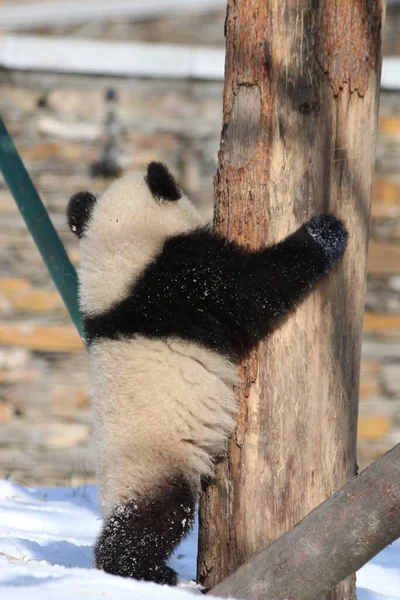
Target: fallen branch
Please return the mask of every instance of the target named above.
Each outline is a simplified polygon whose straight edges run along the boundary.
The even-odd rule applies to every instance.
[[[400,444],[371,465],[309,514],[294,528],[251,559],[227,578],[211,590],[212,595],[253,600],[318,600],[346,577],[363,566],[379,552],[400,537]]]

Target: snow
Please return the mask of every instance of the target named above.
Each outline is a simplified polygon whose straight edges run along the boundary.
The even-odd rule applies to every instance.
[[[7,600],[29,600],[33,598],[43,600],[108,600],[164,600],[192,600],[193,594],[201,595],[196,585],[189,582],[194,577],[197,547],[197,526],[190,537],[181,544],[170,563],[183,581],[177,589],[111,576],[92,568],[92,544],[101,526],[95,486],[83,486],[76,488],[47,488],[35,489],[0,480],[0,598]],[[357,591],[359,600],[400,600],[400,539],[358,572]]]
[[[357,572],[357,594],[358,600],[392,600],[400,598],[400,540],[397,541],[377,555],[373,560]]]
[[[76,488],[47,488],[35,489],[0,480],[0,597],[9,600],[22,600],[40,597],[40,600],[103,599],[123,600],[148,599],[193,599],[193,593],[200,594],[195,584],[183,583],[180,590],[111,576],[92,568],[92,546],[101,526],[95,486],[83,486]],[[191,535],[180,546],[170,563],[182,579],[187,581],[194,577],[197,546],[197,526]]]

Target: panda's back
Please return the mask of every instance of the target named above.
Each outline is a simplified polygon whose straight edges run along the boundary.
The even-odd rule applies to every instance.
[[[149,339],[142,335],[130,339],[100,340],[90,346],[94,419],[94,438],[98,445],[100,493],[105,510],[118,498],[124,495],[124,486],[132,492],[145,493],[150,466],[154,475],[162,478],[176,470],[185,472],[199,484],[200,476],[212,474],[214,457],[223,455],[229,434],[233,431],[236,402],[233,387],[236,377],[236,366],[220,354],[193,343],[177,339]]]

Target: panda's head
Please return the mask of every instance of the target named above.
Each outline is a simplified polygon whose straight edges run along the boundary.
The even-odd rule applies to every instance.
[[[93,314],[106,310],[123,297],[148,263],[152,261],[161,249],[165,240],[171,236],[190,231],[204,224],[203,219],[189,200],[183,195],[171,174],[163,164],[152,162],[148,166],[146,175],[128,174],[116,181],[97,199],[88,192],[79,192],[70,199],[67,210],[67,218],[70,229],[76,234],[80,241],[81,263],[79,272],[81,309],[88,313]]]

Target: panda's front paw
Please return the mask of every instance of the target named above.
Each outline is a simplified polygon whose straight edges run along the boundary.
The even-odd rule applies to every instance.
[[[320,245],[324,252],[329,266],[332,266],[343,254],[347,245],[348,233],[342,221],[331,215],[322,215],[311,218],[305,225],[305,227],[311,237]]]

